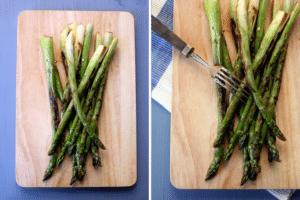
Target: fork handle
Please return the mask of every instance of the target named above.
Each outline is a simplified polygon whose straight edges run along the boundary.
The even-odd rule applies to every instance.
[[[151,29],[162,38],[168,42],[173,46],[176,48],[187,57],[195,50],[193,49],[195,48],[191,47],[181,39],[172,31],[165,25],[152,15],[151,17],[152,23],[152,27]]]

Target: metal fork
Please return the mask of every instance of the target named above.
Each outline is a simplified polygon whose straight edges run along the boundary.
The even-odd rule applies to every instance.
[[[178,49],[181,53],[185,55],[186,58],[191,57],[196,61],[200,63],[209,69],[212,77],[215,82],[230,92],[238,98],[244,102],[246,102],[242,98],[242,96],[247,99],[250,94],[250,90],[248,93],[249,88],[247,87],[245,79],[242,81],[235,76],[222,66],[211,66],[204,61],[201,57],[194,53],[194,48],[190,46],[181,39],[165,25],[152,15],[152,30],[162,38],[168,42],[173,46]]]

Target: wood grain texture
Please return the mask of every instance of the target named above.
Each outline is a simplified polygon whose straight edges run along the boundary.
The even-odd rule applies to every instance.
[[[43,182],[42,178],[49,161],[48,151],[51,144],[51,127],[49,99],[47,89],[46,73],[44,63],[44,59],[39,39],[43,34],[54,38],[54,44],[55,60],[59,62],[58,68],[64,86],[66,78],[60,53],[60,33],[65,26],[73,22],[85,25],[93,23],[94,29],[90,52],[90,58],[94,52],[95,36],[97,32],[103,34],[108,31],[112,32],[119,40],[117,47],[111,61],[108,76],[101,115],[98,122],[99,130],[99,137],[108,150],[99,150],[103,167],[95,169],[92,165],[92,156],[88,156],[86,168],[87,172],[83,182],[76,183],[74,187],[121,187],[132,186],[137,180],[136,133],[136,98],[135,75],[135,51],[134,20],[132,14],[125,12],[48,11],[24,11],[19,14],[18,22],[17,55],[17,77],[16,100],[16,180],[19,185],[25,187],[69,187],[72,174],[71,169],[72,165],[70,157],[66,157],[61,167],[56,167],[50,180]]]
[[[242,175],[242,155],[236,146],[234,150],[233,155],[228,163],[222,162],[216,176],[210,181],[204,181],[206,173],[215,153],[213,146],[213,142],[217,133],[217,105],[215,85],[213,81],[210,77],[209,71],[204,67],[190,59],[186,59],[176,50],[174,50],[173,57],[173,68],[171,132],[171,143],[170,174],[171,182],[176,188],[187,189],[296,189],[300,187],[300,156],[299,152],[300,140],[299,129],[300,131],[300,111],[299,106],[300,90],[298,89],[300,85],[300,56],[300,40],[299,36],[300,24],[299,17],[291,34],[283,75],[283,79],[278,103],[276,107],[277,123],[279,127],[286,136],[287,141],[283,142],[278,140],[276,145],[280,153],[281,163],[275,162],[269,163],[267,159],[267,150],[264,146],[261,158],[262,171],[255,182],[250,181],[241,187],[240,183]],[[212,55],[209,25],[204,9],[203,0],[175,0],[174,5],[174,30],[182,39],[195,48],[195,52],[210,64],[212,64]],[[229,13],[229,0],[221,0],[222,27],[228,46],[231,59],[234,61],[236,56],[236,52],[233,39],[230,28]],[[271,16],[271,9],[269,9],[267,22],[269,25]]]

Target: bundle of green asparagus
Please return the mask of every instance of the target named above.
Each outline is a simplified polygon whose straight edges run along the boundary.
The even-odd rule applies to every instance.
[[[274,109],[278,98],[280,87],[283,67],[287,51],[288,40],[293,26],[300,11],[300,2],[294,5],[293,0],[284,0],[282,7],[279,0],[274,0],[273,5],[273,19],[266,31],[264,29],[269,0],[230,0],[230,13],[232,32],[235,40],[235,44],[238,54],[233,68],[228,52],[226,42],[222,33],[220,2],[219,0],[204,0],[204,5],[206,13],[210,26],[214,65],[222,65],[245,83],[251,88],[252,94],[245,103],[240,103],[241,93],[237,91],[237,97],[230,94],[228,107],[226,107],[226,94],[222,89],[217,86],[219,112],[217,137],[214,143],[216,149],[214,158],[208,170],[205,181],[210,179],[217,173],[222,157],[225,161],[229,160],[233,152],[234,147],[238,143],[243,155],[243,173],[241,185],[245,184],[249,179],[256,180],[257,174],[261,172],[261,167],[259,163],[262,147],[264,143],[268,149],[268,161],[280,161],[279,156],[279,152],[275,145],[276,137],[281,140],[285,141],[286,139],[276,124]],[[238,115],[239,121],[235,130],[233,132],[234,116]],[[227,137],[229,144],[224,152],[225,138]]]
[[[50,103],[52,126],[52,141],[50,149],[48,153],[51,159],[44,175],[43,181],[49,179],[52,175],[54,168],[61,165],[67,152],[72,159],[73,165],[72,170],[73,174],[71,185],[77,180],[82,181],[86,172],[85,167],[87,157],[90,152],[93,158],[92,163],[94,167],[101,166],[101,160],[99,154],[99,148],[105,150],[105,147],[98,137],[98,130],[97,123],[101,109],[104,90],[108,74],[108,69],[111,57],[118,42],[118,39],[113,37],[112,33],[108,32],[104,35],[103,39],[98,32],[96,36],[95,52],[89,61],[89,51],[94,27],[91,23],[86,26],[73,23],[63,29],[60,35],[60,45],[62,58],[64,67],[67,74],[67,83],[63,89],[59,74],[54,60],[53,37],[42,36],[40,39],[42,50],[44,55]],[[57,106],[56,99],[60,99],[61,105],[60,114]]]

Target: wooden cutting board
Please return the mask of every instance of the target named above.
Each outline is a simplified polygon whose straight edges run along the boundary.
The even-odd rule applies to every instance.
[[[121,187],[132,186],[137,180],[136,133],[136,97],[135,74],[135,52],[134,19],[129,12],[53,11],[25,11],[20,13],[18,20],[17,59],[16,117],[16,180],[19,185],[25,187],[69,187],[72,174],[72,163],[70,157],[66,157],[61,167],[55,168],[52,178],[45,182],[41,181],[49,161],[48,151],[51,144],[51,125],[49,99],[47,89],[46,74],[43,55],[40,45],[40,36],[45,35],[53,37],[54,43],[55,60],[59,62],[58,67],[63,85],[65,85],[66,78],[60,53],[60,33],[65,26],[73,22],[85,25],[93,23],[94,29],[90,53],[90,58],[94,51],[96,33],[112,32],[119,40],[117,47],[111,60],[101,113],[98,123],[100,140],[106,145],[107,151],[99,150],[103,167],[95,169],[92,165],[92,156],[88,156],[86,168],[87,172],[82,183],[77,182],[74,187]]]
[[[299,88],[300,84],[300,42],[299,38],[300,22],[299,17],[291,34],[283,75],[283,79],[278,103],[276,107],[276,122],[288,140],[284,142],[278,140],[276,145],[280,153],[281,163],[275,162],[269,163],[267,159],[267,151],[264,146],[261,158],[262,171],[258,176],[255,182],[250,181],[241,187],[240,183],[242,175],[242,155],[236,146],[229,163],[222,162],[216,176],[211,181],[204,181],[206,173],[214,156],[215,150],[212,145],[217,133],[217,118],[216,91],[214,82],[210,77],[209,71],[204,67],[190,59],[186,59],[175,49],[173,56],[173,68],[171,132],[171,141],[170,176],[172,184],[177,188],[186,189],[295,189],[300,188],[300,155],[299,151],[300,141],[300,136],[299,132],[300,128],[300,105],[299,100],[300,96],[300,92]],[[208,21],[205,13],[203,0],[175,0],[174,5],[174,30],[182,39],[195,48],[195,52],[210,64],[212,64],[212,51],[209,27]],[[236,51],[234,47],[234,42],[231,34],[229,16],[229,0],[222,0],[221,3],[222,24],[232,62],[236,57]],[[269,9],[268,20],[268,25],[270,22],[272,9]]]

